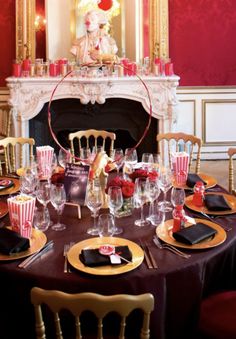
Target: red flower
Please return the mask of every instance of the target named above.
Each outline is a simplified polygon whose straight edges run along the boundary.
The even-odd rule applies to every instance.
[[[133,196],[134,192],[134,183],[130,181],[120,178],[122,177],[116,176],[115,178],[110,181],[107,185],[106,189],[106,193],[108,193],[108,188],[111,186],[116,186],[121,187],[122,193],[124,198],[129,198]]]
[[[136,170],[128,176],[132,179],[133,183],[134,182],[136,178],[142,177],[147,178],[149,177],[151,180],[155,180],[158,176],[158,173],[156,171],[148,172],[147,170],[139,169],[137,170]]]

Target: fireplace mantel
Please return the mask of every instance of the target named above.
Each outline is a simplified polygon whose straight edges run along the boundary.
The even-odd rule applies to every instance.
[[[142,104],[148,115],[150,111],[150,104],[147,91],[144,86],[147,86],[150,96],[152,108],[152,116],[159,120],[159,132],[167,132],[171,130],[176,119],[177,109],[177,102],[176,89],[178,85],[179,77],[177,76],[164,77],[146,76],[142,78],[142,82],[138,77],[114,77],[92,78],[84,78],[73,76],[68,76],[62,82],[60,78],[49,77],[25,78],[20,78],[10,77],[6,79],[10,92],[10,96],[9,103],[12,107],[13,111],[14,136],[29,136],[29,120],[35,117],[40,111],[45,103],[49,102],[54,88],[59,84],[53,96],[53,100],[68,98],[79,98],[82,104],[95,103],[103,104],[108,98],[123,98],[138,101]]]

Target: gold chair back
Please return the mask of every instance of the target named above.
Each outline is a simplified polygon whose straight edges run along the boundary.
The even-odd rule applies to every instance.
[[[17,169],[24,166],[28,166],[33,160],[33,147],[35,144],[35,142],[33,138],[12,137],[8,137],[1,140],[0,141],[0,147],[2,146],[4,149],[5,174],[16,172]],[[2,166],[2,162],[0,165],[0,172],[2,176],[3,171]]]
[[[11,136],[10,135],[12,120],[12,113],[11,108],[6,104],[2,104],[4,105],[0,105],[0,139],[7,137]]]
[[[80,151],[82,147],[86,147],[87,149],[94,145],[97,150],[97,147],[101,145],[102,146],[104,150],[108,147],[108,155],[111,156],[114,148],[114,142],[116,138],[116,134],[111,132],[108,132],[104,130],[100,130],[90,129],[88,130],[83,130],[72,133],[69,134],[69,139],[71,147],[71,151],[73,158],[73,162],[75,162],[74,156],[77,153],[75,149],[75,140],[77,140],[78,144],[78,154],[80,154]]]
[[[236,191],[234,185],[234,157],[236,154],[236,148],[230,148],[228,149],[229,163],[229,176],[228,174],[229,191],[230,193],[236,195]]]
[[[158,154],[163,154],[167,146],[167,149],[169,165],[171,166],[171,154],[173,151],[177,151],[181,150],[187,152],[189,155],[189,171],[191,171],[191,167],[193,163],[194,153],[196,154],[196,163],[193,170],[197,175],[200,171],[200,160],[201,154],[202,140],[194,135],[187,134],[180,132],[176,133],[172,132],[173,133],[166,133],[158,134],[156,138],[158,145]]]
[[[76,339],[82,339],[81,326],[81,314],[85,311],[91,311],[97,318],[97,334],[96,338],[101,339],[103,338],[103,319],[109,312],[116,312],[120,317],[120,328],[117,338],[121,339],[125,339],[126,317],[135,309],[141,309],[143,313],[143,320],[140,332],[140,338],[145,339],[150,338],[150,332],[149,328],[150,318],[150,314],[154,308],[154,299],[153,295],[149,293],[138,295],[129,295],[125,294],[106,296],[93,293],[88,293],[70,294],[59,291],[45,290],[34,286],[31,291],[31,301],[34,306],[35,313],[36,331],[37,339],[46,339],[44,320],[41,305],[46,304],[54,315],[56,338],[63,339],[63,335],[61,325],[61,321],[59,312],[63,309],[69,310],[75,319]]]

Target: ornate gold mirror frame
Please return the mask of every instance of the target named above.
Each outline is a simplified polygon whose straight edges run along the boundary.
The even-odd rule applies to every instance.
[[[35,59],[35,48],[36,44],[35,39],[35,29],[34,25],[35,17],[35,0],[16,0],[16,58],[20,60],[29,57],[33,60]],[[149,0],[149,34],[150,56],[158,56],[164,58],[168,58],[169,54],[169,43],[168,16],[168,0]]]

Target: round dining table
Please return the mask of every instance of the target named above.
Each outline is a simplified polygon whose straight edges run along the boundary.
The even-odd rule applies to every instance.
[[[104,275],[97,275],[72,267],[70,273],[64,273],[64,258],[63,253],[64,245],[72,242],[76,244],[84,240],[95,238],[85,233],[93,222],[90,212],[86,206],[81,206],[81,219],[78,218],[77,207],[66,205],[62,217],[62,222],[67,225],[64,231],[53,231],[50,227],[45,233],[48,241],[53,239],[54,243],[53,248],[26,268],[18,268],[19,263],[24,259],[8,260],[1,260],[0,265],[0,278],[1,284],[0,293],[1,309],[0,324],[0,337],[4,339],[22,338],[27,339],[35,338],[34,319],[34,312],[30,300],[30,291],[32,287],[36,286],[46,289],[55,289],[70,293],[93,292],[108,295],[124,293],[131,294],[152,293],[155,299],[155,310],[151,313],[150,330],[151,339],[198,338],[198,321],[201,299],[216,291],[236,288],[236,214],[229,214],[216,219],[223,226],[230,225],[232,229],[226,233],[226,240],[217,246],[209,248],[191,250],[181,248],[184,252],[190,254],[190,258],[186,259],[167,250],[158,248],[153,242],[153,238],[156,233],[156,227],[152,226],[138,227],[133,222],[140,217],[140,209],[134,209],[132,216],[116,218],[117,225],[123,228],[123,233],[116,237],[131,241],[137,244],[145,243],[150,250],[156,261],[158,267],[154,269],[148,268],[145,258],[140,265],[129,271],[113,274],[111,269],[109,273]],[[52,220],[56,221],[56,214],[52,206],[49,206]],[[2,220],[2,224],[10,225],[8,214]],[[196,213],[186,209],[188,214],[196,217]],[[172,218],[171,212],[166,214],[166,220]],[[132,326],[138,326],[140,322],[134,321]],[[216,186],[216,190],[221,190],[220,186]],[[135,339],[137,334],[130,337]],[[1,197],[2,201],[8,197]]]

